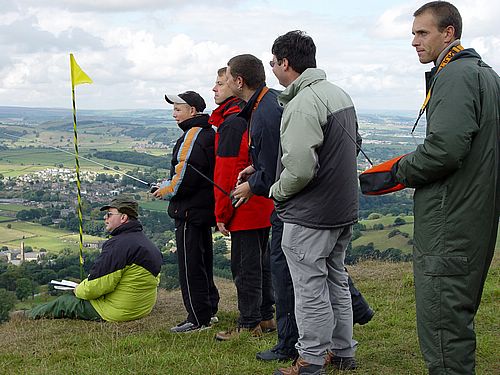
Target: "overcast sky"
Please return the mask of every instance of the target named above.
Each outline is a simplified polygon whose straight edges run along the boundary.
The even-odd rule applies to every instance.
[[[400,0],[358,1],[316,0],[230,0],[0,0],[0,105],[71,108],[71,94],[69,74],[69,53],[73,53],[80,66],[94,80],[94,84],[77,86],[77,107],[83,109],[171,108],[163,99],[164,93],[178,93],[188,90],[198,91],[205,99],[210,110],[214,107],[212,89],[217,69],[225,65],[230,57],[243,53],[253,53],[265,63],[268,86],[280,88],[268,64],[274,38],[291,30],[300,29],[312,36],[317,46],[317,66],[325,70],[329,79],[349,92],[358,109],[371,110],[375,109],[418,110],[424,98],[424,73],[430,66],[420,64],[411,43],[412,12],[426,1]],[[484,0],[456,0],[455,4],[462,14],[464,25],[462,42],[465,47],[474,47],[498,73],[500,66],[500,1]]]

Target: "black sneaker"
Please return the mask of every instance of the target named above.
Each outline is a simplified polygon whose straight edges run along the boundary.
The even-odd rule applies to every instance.
[[[355,370],[357,367],[356,361],[354,357],[341,357],[333,355],[332,355],[329,362],[335,369],[342,370]]]
[[[368,309],[362,317],[358,318],[358,320],[354,321],[353,324],[365,325],[366,324],[371,321],[375,313],[371,308],[368,308]]]
[[[171,328],[170,331],[176,333],[184,333],[197,331],[201,331],[210,328],[210,325],[197,325],[193,323],[186,320],[186,321],[180,323],[174,327]]]

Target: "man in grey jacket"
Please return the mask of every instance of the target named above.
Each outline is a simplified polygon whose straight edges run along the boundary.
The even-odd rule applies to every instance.
[[[312,39],[301,31],[292,31],[277,38],[272,47],[273,59],[270,63],[277,78],[286,89],[279,95],[278,100],[284,107],[280,133],[282,155],[278,181],[270,188],[270,195],[276,202],[276,212],[284,224],[282,244],[294,286],[297,324],[300,336],[296,345],[299,356],[291,367],[278,369],[274,374],[321,374],[328,363],[341,370],[356,369],[356,363],[354,358],[356,343],[353,339],[353,320],[347,273],[344,267],[345,252],[351,237],[353,224],[357,222],[358,208],[357,165],[356,161],[357,151],[356,139],[360,140],[357,130],[357,119],[352,100],[343,90],[327,81],[324,71],[316,68],[315,54],[316,48]]]

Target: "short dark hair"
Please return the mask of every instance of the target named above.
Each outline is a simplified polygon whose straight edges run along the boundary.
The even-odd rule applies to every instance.
[[[316,48],[313,39],[304,32],[299,30],[294,30],[278,37],[274,42],[272,48],[272,52],[278,61],[286,58],[289,64],[293,69],[295,71],[300,74],[304,72],[308,68],[316,68],[316,58],[315,60]]]
[[[238,55],[230,59],[227,64],[231,69],[230,71],[232,76],[235,78],[239,76],[243,78],[245,84],[251,89],[256,89],[265,82],[265,72],[263,64],[261,60],[254,56],[250,54],[241,54],[243,55]]]
[[[453,26],[455,30],[455,38],[460,40],[462,32],[462,19],[460,14],[457,8],[452,4],[445,1],[433,1],[423,5],[419,9],[414,12],[413,16],[416,17],[428,11],[432,13],[436,18],[438,30],[441,32],[448,26]]]

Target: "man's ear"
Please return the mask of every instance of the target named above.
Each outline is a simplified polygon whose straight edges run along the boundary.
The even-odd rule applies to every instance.
[[[444,29],[445,35],[445,41],[446,43],[450,43],[457,39],[455,36],[455,29],[451,24]]]
[[[236,81],[238,88],[242,89],[240,88],[242,88],[244,84],[244,80],[241,76],[237,76],[236,79]]]
[[[282,65],[284,70],[287,71],[290,67],[289,62],[287,58],[283,58],[282,61]]]

